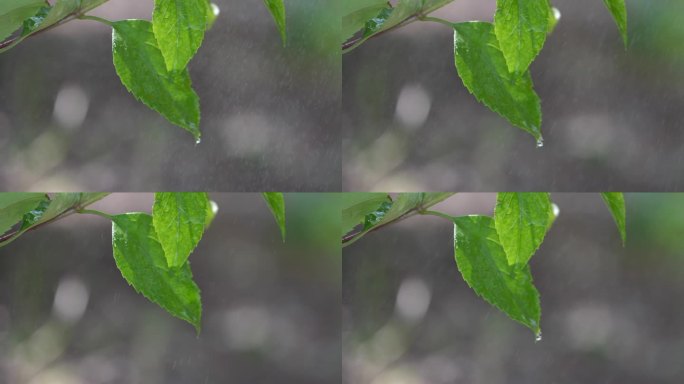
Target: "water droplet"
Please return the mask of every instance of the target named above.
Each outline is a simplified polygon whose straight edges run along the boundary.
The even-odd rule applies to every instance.
[[[535,338],[535,343],[542,341],[542,334],[540,330],[536,335]]]
[[[537,148],[542,148],[544,145],[544,140],[541,136],[537,141],[536,144]]]
[[[198,139],[197,137],[195,142],[197,146],[198,145],[201,143],[201,138],[198,137]]]

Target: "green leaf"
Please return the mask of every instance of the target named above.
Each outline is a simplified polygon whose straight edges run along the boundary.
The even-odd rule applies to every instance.
[[[208,209],[210,204],[206,193],[194,193],[188,192],[172,193],[164,192],[155,194],[155,201],[153,207],[153,222],[159,242],[163,248],[167,264],[171,269],[183,266],[201,239],[205,229]]]
[[[204,38],[205,31],[207,27],[207,0],[156,0],[152,18],[152,27],[159,48],[165,61],[167,70],[171,73],[184,70],[201,45]]]
[[[627,24],[627,12],[626,7],[625,0],[603,0],[606,6],[612,15],[615,21],[622,37],[625,46],[626,48],[628,43]]]
[[[346,193],[342,195],[342,210],[341,214],[342,218],[342,223],[341,234],[342,236],[350,232],[356,226],[364,222],[366,216],[376,210],[385,202],[392,202],[387,193]]]
[[[601,193],[601,196],[608,207],[618,228],[622,241],[623,245],[627,244],[626,243],[626,209],[624,197],[623,193],[613,192],[609,193]]]
[[[5,39],[22,26],[24,20],[36,14],[39,9],[45,5],[44,1],[40,0],[3,0],[0,4],[0,41]]]
[[[534,59],[539,53],[544,45],[549,27],[549,16],[552,11],[548,0],[497,0],[497,8],[495,16],[495,33],[508,68],[509,72],[522,73],[526,71]]]
[[[287,42],[286,14],[284,3],[283,0],[264,0],[264,3],[270,12],[275,22],[281,36],[284,46]]]
[[[112,239],[114,259],[125,280],[138,292],[151,301],[159,305],[172,315],[193,324],[199,334],[201,326],[201,301],[199,289],[193,280],[189,263],[185,263],[181,268],[169,268],[161,245],[157,240],[155,229],[150,215],[142,213],[131,213],[113,216],[112,233]]]
[[[279,227],[283,241],[285,241],[286,235],[286,227],[285,206],[284,197],[282,193],[269,192],[271,193],[263,193],[262,195],[275,219],[276,222]]]
[[[495,210],[495,226],[499,236],[500,242],[506,254],[509,264],[527,264],[530,259],[542,243],[550,225],[550,221],[554,217],[552,204],[548,193],[499,193]]]
[[[199,142],[200,135],[199,126],[200,114],[198,97],[191,87],[191,81],[187,69],[177,72],[169,72],[161,52],[158,47],[150,22],[142,20],[126,20],[113,23],[113,60],[116,71],[125,87],[139,100],[162,115],[171,122],[189,131]]]
[[[25,214],[38,206],[43,201],[47,200],[47,195],[43,193],[0,193],[0,236],[6,232],[17,223],[20,222]]]
[[[455,256],[458,268],[467,284],[482,298],[505,313],[511,318],[528,327],[539,337],[541,332],[540,325],[541,312],[538,292],[534,286],[529,265],[512,265],[508,263],[505,251],[501,245],[493,219],[485,216],[468,216],[455,218],[455,238],[454,242]]]
[[[454,24],[455,34],[454,46],[455,50],[455,62],[458,73],[467,89],[482,103],[505,118],[512,124],[530,133],[540,142],[542,138],[540,130],[541,122],[541,107],[539,98],[533,89],[532,80],[528,70],[524,75],[509,73],[504,56],[500,49],[492,24],[483,22],[469,22]]]

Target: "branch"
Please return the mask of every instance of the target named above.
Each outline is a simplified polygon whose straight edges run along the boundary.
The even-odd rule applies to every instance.
[[[351,244],[366,234],[388,226],[388,225],[396,223],[418,214],[423,215],[429,215],[441,217],[453,222],[453,217],[449,215],[440,212],[427,210],[428,208],[445,200],[447,198],[434,202],[428,206],[422,205],[413,208],[397,218],[393,220],[370,228],[370,229],[358,231],[353,233],[348,234],[342,237],[342,241],[343,246]],[[447,197],[452,197],[453,195]]]
[[[343,53],[347,53],[354,49],[363,43],[368,40],[405,26],[416,21],[432,21],[450,25],[451,23],[440,19],[428,17],[429,14],[453,2],[453,0],[451,0],[443,4],[435,6],[431,8],[423,9],[415,13],[408,16],[403,20],[397,24],[389,28],[366,37],[362,36],[358,36],[347,41],[342,44],[342,49]]]
[[[0,51],[22,40],[41,33],[55,28],[71,21],[82,18],[85,14],[87,12],[105,3],[110,0],[100,0],[100,1],[89,5],[88,7],[78,10],[66,15],[65,17],[55,23],[48,26],[44,28],[38,30],[25,36],[20,36],[9,39],[0,43]]]
[[[92,214],[96,214],[111,219],[111,216],[98,211],[86,210],[84,208],[98,201],[98,200],[91,201],[83,205],[80,204],[70,207],[51,219],[29,227],[24,229],[20,228],[12,232],[0,236],[0,247],[8,244],[21,235],[26,232],[34,230],[43,226],[63,219],[75,213]]]

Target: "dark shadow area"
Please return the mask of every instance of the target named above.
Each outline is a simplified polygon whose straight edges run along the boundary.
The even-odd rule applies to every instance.
[[[621,246],[619,235],[610,215],[597,194],[551,194],[560,209],[560,215],[540,248],[531,261],[532,274],[541,297],[543,340],[536,344],[533,333],[481,299],[463,281],[454,261],[452,224],[437,217],[416,217],[368,235],[343,251],[343,382],[358,384],[402,383],[406,384],[575,383],[681,383],[684,379],[684,311],[679,303],[684,291],[684,194],[645,194],[627,195],[628,237],[626,249]],[[494,194],[460,194],[440,205],[439,209],[453,215],[491,214],[495,201]]]
[[[0,250],[0,382],[10,384],[23,383],[340,383],[340,254],[337,239],[339,232],[339,214],[329,196],[310,194],[286,194],[288,214],[288,241],[283,245],[279,231],[268,209],[259,194],[210,194],[220,207],[218,215],[190,259],[196,281],[202,292],[203,308],[203,329],[198,337],[192,326],[173,317],[134,291],[121,276],[112,257],[110,224],[98,216],[76,215],[33,231]],[[93,206],[107,212],[148,211],[152,203],[152,194],[114,194]]]
[[[329,6],[330,0],[287,0],[289,43],[284,49],[272,19],[262,1],[216,0],[221,13],[189,68],[193,84],[201,100],[203,142],[197,146],[189,133],[171,124],[131,96],[120,82],[112,64],[111,29],[92,21],[76,21],[29,39],[0,56],[0,182],[3,190],[106,190],[129,191],[175,190],[258,191],[327,191],[340,189],[340,111],[341,67],[336,30],[329,21],[336,16]],[[150,19],[153,1],[111,0],[93,13],[115,20],[130,18]]]
[[[682,130],[684,94],[684,28],[680,18],[684,11],[684,3],[675,0],[653,1],[628,1],[630,45],[626,51],[614,22],[601,1],[554,0],[562,15],[560,22],[532,67],[532,76],[542,101],[544,148],[537,149],[533,138],[477,102],[464,87],[455,70],[453,52],[453,31],[441,24],[418,22],[371,40],[343,57],[343,126],[343,173],[345,190],[357,191],[521,190],[584,191],[611,190],[648,191],[678,191],[684,184]],[[491,21],[496,1],[457,0],[435,14],[451,21],[481,20]]]

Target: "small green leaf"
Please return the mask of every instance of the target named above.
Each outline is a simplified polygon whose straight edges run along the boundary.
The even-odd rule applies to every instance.
[[[505,313],[512,319],[517,321],[531,329],[538,337],[541,333],[540,324],[541,313],[538,290],[534,287],[529,265],[512,265],[508,263],[506,254],[499,240],[493,219],[485,216],[469,216],[455,218],[455,238],[454,242],[455,256],[458,268],[467,284],[482,298]]]
[[[526,71],[534,59],[539,53],[544,45],[549,27],[549,16],[552,11],[548,0],[497,0],[497,8],[495,16],[495,33],[508,68],[509,72],[522,73]]]
[[[625,46],[626,48],[628,44],[627,23],[627,11],[626,7],[625,0],[603,0],[606,6],[612,15],[614,20],[617,25],[623,40]]]
[[[47,195],[43,193],[0,193],[0,235],[1,235],[8,231],[12,226],[21,221],[25,214],[38,206],[43,201],[47,200]]]
[[[527,264],[542,242],[550,226],[550,220],[554,217],[552,204],[548,193],[498,193],[494,219],[500,242],[506,254],[509,264]]]
[[[151,216],[143,213],[131,213],[114,216],[112,227],[112,239],[114,259],[125,280],[138,292],[151,301],[159,305],[172,315],[188,322],[194,326],[199,334],[201,326],[201,301],[199,289],[193,280],[192,274],[189,263],[185,263],[181,268],[168,268],[163,249],[157,239]]]
[[[263,193],[262,195],[275,219],[276,222],[279,227],[283,241],[285,241],[286,235],[286,227],[285,206],[284,197],[282,193],[270,192],[272,193]]]
[[[177,72],[169,72],[152,30],[152,23],[142,20],[126,20],[113,23],[113,59],[116,72],[127,89],[139,100],[162,115],[171,122],[191,132],[197,141],[200,137],[199,124],[200,117],[199,99],[191,86],[191,81],[187,69]]]
[[[152,27],[159,48],[165,61],[167,70],[172,73],[184,70],[188,63],[198,50],[202,43],[207,25],[207,0],[156,0],[152,18]]]
[[[468,22],[454,25],[455,33],[454,43],[456,67],[465,87],[482,103],[505,118],[512,124],[532,134],[539,143],[541,139],[541,106],[539,98],[533,89],[532,79],[528,71],[523,74],[510,73],[497,39],[492,24],[483,22]]]
[[[264,3],[270,12],[275,22],[281,36],[284,46],[287,42],[286,14],[284,3],[283,0],[264,0]]]
[[[366,216],[380,207],[384,202],[392,202],[387,193],[343,193],[341,202],[342,210],[341,214],[342,220],[341,236],[350,232],[356,226],[364,222]]]
[[[0,4],[0,41],[4,40],[14,32],[20,28],[25,20],[36,14],[40,8],[46,4],[41,0],[3,0]]]
[[[159,242],[163,248],[167,264],[171,269],[183,266],[201,239],[205,229],[208,209],[210,204],[206,193],[192,193],[188,192],[172,193],[155,193],[155,201],[153,207],[153,222]]]
[[[622,241],[623,245],[627,244],[626,243],[626,209],[624,197],[623,193],[613,192],[609,193],[601,193],[601,196],[608,207],[618,228]]]

